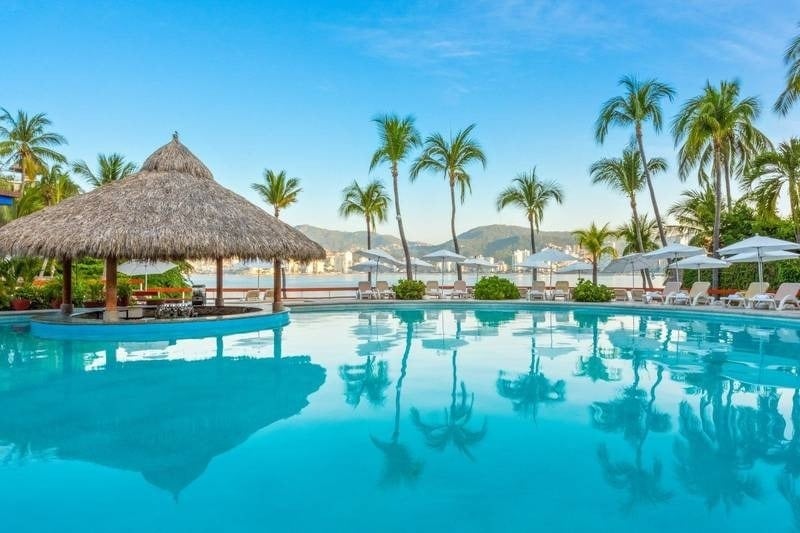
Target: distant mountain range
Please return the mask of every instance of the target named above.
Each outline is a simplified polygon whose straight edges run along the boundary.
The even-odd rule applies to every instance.
[[[484,255],[509,262],[514,249],[530,249],[529,229],[521,226],[501,225],[487,225],[473,228],[458,235],[462,255],[469,256]],[[349,232],[325,229],[309,225],[300,225],[296,228],[328,250],[337,252],[350,251],[364,248],[366,244],[366,231]],[[575,239],[570,231],[545,231],[537,234],[537,250],[551,243],[558,246],[575,245]],[[382,248],[399,257],[403,254],[400,239],[390,235],[372,234],[372,246]],[[441,248],[452,249],[452,239],[442,243],[434,244],[413,241],[409,243],[412,255],[421,256]]]

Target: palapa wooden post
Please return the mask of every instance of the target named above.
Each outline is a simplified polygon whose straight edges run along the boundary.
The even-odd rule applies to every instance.
[[[223,259],[219,256],[216,260],[216,294],[215,303],[216,307],[224,307],[224,299],[223,276]]]
[[[106,288],[105,306],[104,321],[111,322],[118,320],[117,301],[117,257],[106,258]]]
[[[282,268],[280,259],[276,258],[273,261],[273,303],[272,308],[274,312],[283,311],[282,292],[282,281],[281,272]]]
[[[68,315],[73,312],[72,295],[72,259],[65,256],[62,260],[63,279],[62,292],[62,301],[60,309],[63,314]]]

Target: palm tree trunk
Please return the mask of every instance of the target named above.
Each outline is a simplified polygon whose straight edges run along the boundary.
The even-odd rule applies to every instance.
[[[725,178],[726,192],[726,206],[728,211],[730,211],[732,207],[731,183],[730,168],[730,159],[728,154],[726,154],[723,165],[724,165]]]
[[[664,229],[655,194],[654,189],[645,154],[643,143],[641,124],[637,122],[636,127],[636,136],[645,176],[654,211],[654,216],[656,220],[662,246],[666,246],[667,243]]]
[[[637,247],[640,254],[645,252],[642,235],[642,228],[639,227],[639,216],[635,196],[631,196],[630,201],[633,217],[633,228],[635,232],[635,236],[637,241]],[[646,284],[648,288],[652,289],[653,287],[652,280],[648,269],[640,270],[644,286]]]
[[[282,269],[281,260],[277,257],[273,259],[273,311],[279,311],[283,310],[282,295],[283,297],[282,284],[283,279],[282,276]],[[274,215],[276,219],[279,219],[279,208],[274,206]]]
[[[535,230],[533,218],[530,214],[528,217],[530,229],[531,252],[532,254],[536,252],[535,237]],[[533,281],[537,281],[537,269],[533,268],[532,271],[532,277]]]
[[[370,220],[369,216],[366,217],[367,239],[367,250],[371,250],[371,229]],[[368,281],[370,285],[371,287],[372,285],[372,280],[371,271],[368,271]]]
[[[411,261],[408,244],[405,234],[401,215],[399,197],[398,175],[398,171],[396,162],[393,162],[391,172],[393,180],[393,188],[396,216],[406,265],[406,275],[408,280],[413,279]]]
[[[714,150],[714,155],[713,168],[715,184],[715,205],[714,220],[712,240],[712,256],[719,257],[718,251],[720,247],[721,211],[722,179],[720,165],[720,145],[715,141]],[[719,288],[719,270],[715,269],[712,272],[712,287],[715,289]]]
[[[460,251],[455,228],[455,216],[456,212],[455,191],[455,183],[451,178],[450,185],[451,209],[451,230],[455,253],[459,255]],[[456,262],[457,276],[458,281],[462,279],[462,269],[460,264]]]
[[[800,244],[800,202],[797,179],[793,174],[788,177],[788,183],[790,206],[792,220],[794,228],[796,242]]]
[[[592,258],[592,280],[593,284],[597,285],[598,267],[598,257],[593,255]]]

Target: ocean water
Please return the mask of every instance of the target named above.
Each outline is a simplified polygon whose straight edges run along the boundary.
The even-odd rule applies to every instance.
[[[0,513],[3,531],[552,531],[793,531],[800,523],[800,387],[797,328],[795,324],[698,315],[537,306],[529,310],[429,307],[418,309],[383,308],[294,313],[288,327],[218,337],[182,338],[177,327],[174,337],[141,342],[43,340],[32,336],[26,323],[0,324]]]

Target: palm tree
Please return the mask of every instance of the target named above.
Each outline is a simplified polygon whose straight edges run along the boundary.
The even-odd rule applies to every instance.
[[[472,124],[448,139],[437,132],[425,139],[423,151],[412,166],[411,173],[412,182],[422,171],[430,171],[443,174],[450,187],[451,211],[451,230],[455,253],[460,252],[455,226],[456,204],[456,186],[458,186],[460,201],[463,206],[467,191],[471,192],[471,177],[465,168],[474,163],[480,163],[485,170],[486,164],[486,158],[479,144],[471,135],[476,125]],[[462,280],[462,265],[457,264],[457,279]]]
[[[83,192],[79,185],[73,181],[70,175],[59,165],[54,165],[51,167],[47,168],[40,178],[38,185],[40,191],[45,205],[50,206],[59,203],[65,199],[82,193]]]
[[[406,264],[406,273],[407,279],[412,279],[412,273],[411,258],[402,220],[400,208],[398,179],[399,173],[398,165],[408,157],[412,149],[418,147],[421,143],[419,134],[414,125],[415,118],[409,115],[403,118],[393,114],[389,114],[376,117],[372,120],[377,124],[379,140],[379,145],[372,157],[370,164],[370,172],[381,163],[389,163],[393,182],[393,192],[397,222]]]
[[[339,208],[339,215],[347,218],[351,216],[363,216],[366,221],[367,241],[366,245],[368,250],[372,248],[371,235],[376,226],[376,222],[386,222],[390,198],[386,193],[383,183],[377,179],[362,187],[355,181],[343,190],[343,201]],[[371,284],[371,272],[368,272],[368,280]]]
[[[657,226],[655,220],[649,218],[648,214],[643,214],[637,219],[632,219],[616,228],[615,233],[616,237],[624,241],[623,255],[640,252],[640,250],[646,252],[654,250],[658,248],[657,240]]]
[[[93,187],[98,187],[121,179],[135,172],[137,166],[135,162],[126,161],[124,155],[117,153],[109,154],[98,154],[97,159],[97,167],[95,171],[91,170],[86,162],[82,160],[75,162],[72,167],[73,172],[80,176]]]
[[[26,184],[33,181],[37,175],[43,172],[48,163],[66,163],[66,158],[54,149],[66,143],[66,139],[59,134],[47,130],[52,123],[43,112],[30,116],[22,111],[18,111],[15,118],[5,109],[0,107],[0,157],[8,157],[12,167],[18,168],[22,177],[20,192],[22,195]]]
[[[777,150],[763,152],[754,158],[750,167],[744,176],[743,182],[744,186],[752,190],[757,203],[768,206],[770,212],[774,212],[782,191],[786,188],[788,195],[792,222],[794,227],[796,242],[800,243],[800,139],[794,138],[780,144]]]
[[[773,108],[775,112],[785,116],[800,96],[800,35],[796,35],[791,41],[784,54],[784,62],[788,67],[788,71],[786,77],[786,86],[776,101]]]
[[[541,181],[536,174],[535,166],[531,171],[521,173],[512,180],[512,184],[501,192],[496,201],[497,210],[499,211],[508,206],[518,207],[524,211],[528,219],[530,231],[531,253],[536,253],[535,232],[539,232],[539,226],[542,220],[544,211],[551,201],[562,204],[564,196],[563,191],[559,184],[554,181]],[[536,277],[536,269],[533,269],[534,280]]]
[[[707,164],[711,165],[712,186],[715,194],[715,209],[711,251],[715,254],[720,246],[720,235],[722,200],[722,180],[729,182],[730,164],[734,154],[734,146],[740,146],[739,151],[749,151],[749,147],[755,147],[766,142],[764,136],[753,124],[760,111],[760,104],[756,97],[739,99],[740,86],[738,81],[728,82],[723,80],[718,89],[707,82],[702,94],[687,101],[673,120],[672,129],[676,146],[681,144],[679,151],[679,175],[683,180],[693,168],[703,169]],[[713,286],[718,287],[719,273],[715,269],[713,277]],[[730,194],[727,200],[730,206]]]
[[[678,232],[691,237],[690,244],[708,249],[711,247],[715,208],[715,192],[709,184],[699,190],[686,190],[681,193],[681,199],[669,208],[668,213],[676,222],[675,228]]]
[[[667,244],[666,237],[651,177],[649,164],[645,155],[642,128],[643,124],[650,122],[657,133],[661,131],[663,123],[661,104],[664,97],[671,102],[675,95],[675,90],[669,85],[654,79],[650,79],[642,81],[632,76],[625,76],[619,80],[618,84],[624,88],[624,94],[610,99],[603,104],[598,118],[595,125],[595,138],[599,143],[603,143],[611,126],[634,127],[636,140],[640,156],[643,163],[645,177],[651,200],[662,246]]]
[[[609,255],[616,257],[616,251],[613,246],[607,245],[605,242],[614,237],[615,232],[606,224],[599,228],[592,222],[588,228],[572,231],[573,235],[577,238],[578,245],[584,249],[591,255],[592,269],[592,282],[597,285],[598,263],[600,258],[604,255]]]
[[[277,173],[269,169],[265,169],[263,173],[264,183],[251,183],[251,188],[259,195],[264,202],[273,207],[275,218],[279,218],[281,210],[297,202],[298,196],[302,190],[299,178],[288,178],[285,169]],[[282,307],[280,300],[283,283],[283,274],[280,258],[273,258],[273,304],[278,310]]]

